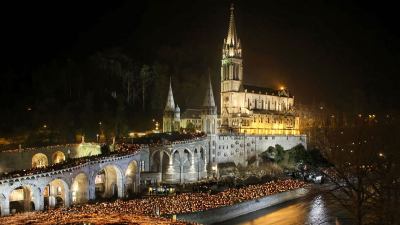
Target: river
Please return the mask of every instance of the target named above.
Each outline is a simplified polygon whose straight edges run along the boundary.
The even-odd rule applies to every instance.
[[[304,198],[287,202],[251,213],[217,224],[222,225],[305,225],[303,224],[312,225],[349,225],[353,224],[352,220],[348,212],[330,197],[326,195],[316,195],[316,196]]]

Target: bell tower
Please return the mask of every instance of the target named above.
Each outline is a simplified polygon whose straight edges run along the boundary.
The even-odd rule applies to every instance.
[[[231,4],[230,11],[230,15],[228,32],[227,36],[224,40],[222,52],[221,71],[221,113],[222,125],[226,124],[228,115],[231,107],[230,102],[232,102],[232,93],[240,91],[242,85],[243,75],[242,50],[240,40],[237,36],[234,15],[234,6],[235,5]]]

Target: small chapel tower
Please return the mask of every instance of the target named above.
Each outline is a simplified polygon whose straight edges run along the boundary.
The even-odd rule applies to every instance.
[[[169,93],[168,91],[167,102],[164,110],[163,119],[163,132],[170,132],[179,131],[180,127],[180,109],[178,105],[175,106],[172,89],[171,80],[170,78]]]
[[[203,104],[203,108],[201,116],[202,120],[202,131],[207,134],[216,134],[217,132],[217,107],[216,107],[212,88],[211,79],[209,76],[209,83],[204,100]]]

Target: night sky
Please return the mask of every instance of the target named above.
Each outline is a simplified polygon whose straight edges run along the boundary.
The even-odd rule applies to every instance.
[[[266,86],[277,88],[281,85],[288,87],[293,93],[298,101],[308,103],[324,101],[335,104],[345,97],[361,91],[369,101],[377,101],[381,107],[398,108],[397,93],[400,84],[396,80],[399,70],[399,36],[396,5],[349,1],[234,1],[238,35],[242,42],[244,65],[244,77],[246,83]],[[1,6],[1,22],[2,36],[1,47],[2,61],[1,74],[7,76],[11,70],[14,76],[19,76],[16,80],[29,86],[29,77],[36,68],[45,65],[53,60],[71,58],[78,59],[108,48],[117,47],[123,48],[141,62],[152,62],[157,60],[157,50],[163,47],[178,48],[203,59],[198,62],[213,69],[213,74],[219,74],[222,43],[227,32],[230,1],[144,1],[140,2],[128,1],[101,3],[97,2],[87,3],[64,1],[17,3]]]

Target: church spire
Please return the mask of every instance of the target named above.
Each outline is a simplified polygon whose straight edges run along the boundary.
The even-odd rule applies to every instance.
[[[238,45],[238,39],[236,33],[236,29],[234,17],[234,4],[232,3],[230,7],[230,16],[228,32],[226,42],[226,44],[233,46],[235,46],[237,43]]]
[[[206,95],[204,99],[203,106],[206,107],[213,107],[217,106],[215,104],[215,102],[212,88],[211,79],[209,75],[209,85],[206,92]]]
[[[227,37],[224,39],[223,54],[223,58],[241,58],[242,54],[241,49],[240,39],[237,37],[235,21],[234,14],[234,8],[233,4],[231,4],[230,11],[230,15],[228,31]]]
[[[171,81],[171,76],[170,78],[170,82],[168,95],[167,100],[166,107],[165,105],[165,110],[163,111],[168,111],[172,112],[175,111],[175,105],[173,95]]]

